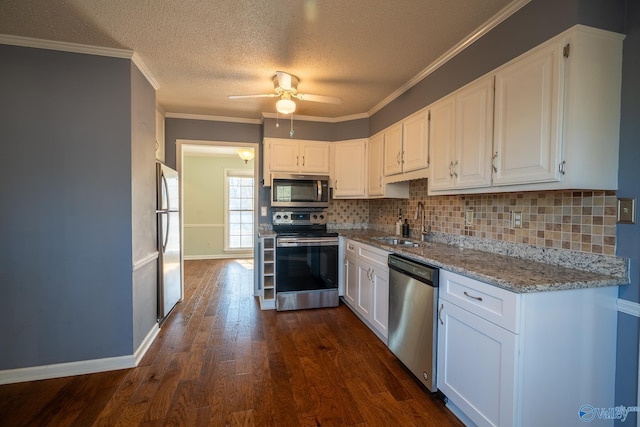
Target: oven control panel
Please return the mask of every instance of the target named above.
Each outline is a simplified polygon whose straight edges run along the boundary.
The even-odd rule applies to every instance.
[[[327,222],[327,213],[324,211],[275,211],[272,216],[272,225],[325,225]]]

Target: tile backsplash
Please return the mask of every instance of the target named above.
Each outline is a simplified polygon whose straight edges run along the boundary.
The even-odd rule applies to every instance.
[[[379,229],[392,233],[395,229],[398,209],[402,209],[403,219],[407,218],[414,237],[419,234],[420,218],[413,220],[419,200],[425,204],[426,222],[431,231],[457,235],[474,237],[605,255],[615,255],[617,204],[615,191],[553,191],[444,196],[427,196],[427,179],[410,181],[410,199],[338,200],[331,201],[329,221],[343,227]],[[522,228],[512,228],[511,212],[522,212]],[[473,212],[473,225],[465,226],[465,213],[468,209]]]

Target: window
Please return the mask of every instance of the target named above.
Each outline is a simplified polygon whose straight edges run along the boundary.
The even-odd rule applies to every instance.
[[[225,177],[226,203],[227,209],[225,225],[225,230],[226,234],[225,245],[225,250],[248,250],[253,248],[254,244],[254,238],[253,234],[254,226],[254,184],[253,171],[249,170],[226,170]]]

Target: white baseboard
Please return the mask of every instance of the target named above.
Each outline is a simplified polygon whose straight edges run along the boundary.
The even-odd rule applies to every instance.
[[[0,385],[14,383],[55,378],[77,375],[132,368],[136,366],[136,362],[133,355],[123,356],[74,362],[38,366],[0,371]]]
[[[185,260],[197,260],[218,259],[228,259],[253,258],[253,253],[247,253],[245,254],[241,253],[236,254],[232,254],[212,255],[186,255],[182,258]]]
[[[0,385],[30,381],[40,380],[95,373],[116,370],[133,368],[138,365],[161,330],[156,323],[149,332],[133,355],[122,356],[56,364],[37,366],[0,371]]]
[[[152,344],[156,338],[160,331],[160,328],[156,322],[142,342],[136,351],[135,351],[133,356],[135,361],[135,367],[139,364]]]

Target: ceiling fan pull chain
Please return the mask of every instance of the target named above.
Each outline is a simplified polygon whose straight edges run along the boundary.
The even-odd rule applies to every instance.
[[[293,124],[293,114],[291,114],[291,126],[289,134],[290,134],[290,137],[293,137],[294,133]]]
[[[276,109],[276,123],[275,127],[278,128],[279,128],[279,120],[278,122],[279,118],[278,112]]]

